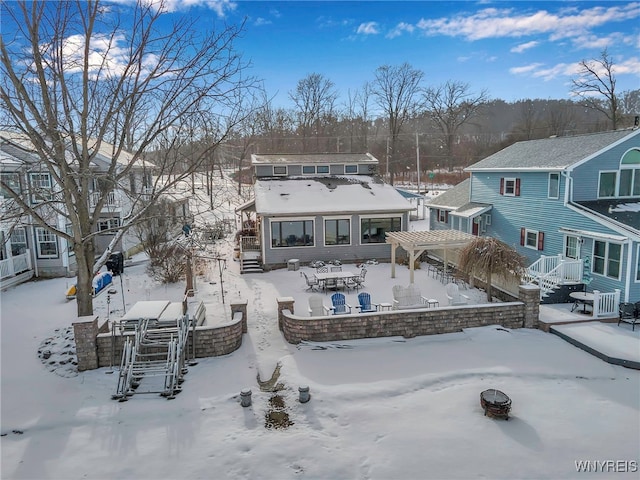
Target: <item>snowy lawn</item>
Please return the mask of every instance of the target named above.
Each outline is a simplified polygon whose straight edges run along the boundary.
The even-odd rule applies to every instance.
[[[195,285],[208,306],[211,323],[230,319],[229,302],[248,299],[249,330],[239,350],[225,357],[202,359],[189,369],[182,392],[171,402],[157,395],[135,395],[124,404],[111,399],[118,375],[107,368],[81,373],[74,372],[67,329],[75,319],[75,305],[63,297],[70,279],[55,279],[28,283],[2,292],[1,319],[2,400],[1,411],[2,478],[13,479],[165,479],[260,479],[579,478],[575,461],[620,461],[610,468],[634,470],[640,450],[640,372],[605,363],[553,335],[526,329],[508,331],[494,327],[471,329],[460,333],[411,339],[388,338],[321,344],[287,345],[276,326],[276,297],[294,296],[296,313],[306,315],[309,294],[299,271],[280,270],[263,274],[239,275],[237,262],[229,261],[223,276],[226,305],[222,305],[218,270],[213,265]],[[126,268],[124,276],[115,278],[116,295],[97,297],[94,311],[103,319],[119,317],[138,300],[181,300],[184,285],[158,286],[145,277],[144,264]],[[408,284],[408,268],[397,267],[398,278],[391,280],[389,264],[368,265],[366,288],[375,302],[391,302],[391,286]],[[514,401],[509,421],[484,417],[478,395],[490,387],[504,391]],[[419,269],[415,278],[424,295],[446,304],[443,286]],[[289,428],[266,428],[266,416],[276,410],[289,417]],[[252,389],[252,407],[240,407],[240,390]],[[298,400],[298,386],[310,386],[311,400],[301,405]],[[269,379],[279,365],[278,390],[257,383]],[[467,291],[476,302],[484,302],[483,292]],[[637,477],[637,472],[629,471],[615,478]],[[42,358],[43,347],[53,352],[49,359]],[[356,292],[349,292],[348,301],[355,305]],[[320,293],[328,306],[331,296]]]

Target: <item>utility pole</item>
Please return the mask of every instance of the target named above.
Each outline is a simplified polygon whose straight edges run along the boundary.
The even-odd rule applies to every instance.
[[[416,139],[416,156],[417,174],[417,178],[418,192],[416,193],[420,194],[420,158],[419,141],[419,137],[417,131],[415,135]]]

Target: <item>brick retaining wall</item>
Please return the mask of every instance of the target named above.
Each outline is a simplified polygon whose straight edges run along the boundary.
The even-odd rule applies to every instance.
[[[402,336],[408,338],[417,336],[459,332],[466,328],[494,325],[499,325],[509,328],[536,328],[538,324],[539,300],[539,291],[537,287],[521,286],[519,291],[521,301],[515,302],[418,309],[412,310],[400,310],[360,314],[323,316],[319,317],[297,316],[287,309],[278,307],[279,315],[278,321],[285,338],[289,343],[296,344],[302,341],[332,341],[391,336]],[[286,299],[289,305],[291,299]]]

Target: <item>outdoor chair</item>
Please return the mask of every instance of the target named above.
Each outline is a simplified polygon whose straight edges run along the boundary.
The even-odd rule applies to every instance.
[[[342,270],[342,266],[331,266],[330,269],[331,272],[341,272]]]
[[[398,285],[392,286],[393,302],[393,309],[396,310],[405,309],[428,308],[428,299],[420,294],[420,290],[413,284],[406,287]]]
[[[318,295],[313,295],[309,297],[308,302],[309,306],[308,310],[310,316],[322,316],[326,314],[327,307],[324,306],[322,297]]]
[[[371,303],[371,298],[370,294],[366,292],[361,292],[358,296],[359,305],[354,308],[359,309],[361,313],[365,313],[374,312],[378,311],[379,304]]]
[[[446,286],[446,292],[449,303],[450,306],[461,305],[465,305],[469,302],[469,297],[459,292],[459,288],[457,284],[453,283],[448,283]]]
[[[335,278],[328,278],[324,280],[323,285],[325,291],[329,289],[333,290],[337,289],[337,279]]]
[[[358,276],[352,278],[353,285],[356,290],[363,287],[367,270],[366,268],[363,268]]]
[[[637,302],[636,304],[628,302],[622,302],[619,306],[619,317],[618,326],[621,322],[624,323],[628,323],[632,325],[632,331],[634,331],[636,322],[640,324],[638,316],[638,311],[636,307],[640,302]]]
[[[346,303],[346,299],[344,294],[340,293],[334,293],[331,297],[332,303],[332,307],[329,307],[334,315],[343,314],[350,314],[352,307]]]
[[[301,272],[305,279],[307,287],[306,290],[310,290],[313,291],[319,288],[319,283],[318,279],[314,277],[310,279],[305,272]]]
[[[327,273],[329,271],[327,266],[321,266],[317,268],[316,273]]]

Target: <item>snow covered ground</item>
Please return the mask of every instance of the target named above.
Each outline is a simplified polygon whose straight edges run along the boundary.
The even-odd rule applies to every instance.
[[[1,478],[8,479],[265,479],[580,478],[576,462],[590,461],[581,468],[609,472],[597,478],[610,478],[613,470],[622,471],[614,478],[636,478],[640,451],[640,372],[605,363],[555,336],[536,330],[484,327],[453,334],[408,339],[386,338],[319,344],[289,345],[277,329],[276,297],[294,296],[297,313],[306,312],[306,293],[300,271],[280,270],[264,274],[240,275],[228,241],[218,244],[216,252],[228,256],[221,286],[218,265],[212,264],[196,282],[213,321],[230,318],[229,303],[238,299],[248,299],[249,330],[240,349],[223,357],[202,359],[190,367],[181,393],[172,401],[156,395],[135,395],[124,404],[111,399],[118,373],[109,368],[77,373],[68,329],[75,318],[75,305],[64,298],[70,279],[37,280],[1,292]],[[102,319],[118,317],[138,300],[181,300],[184,285],[157,285],[145,275],[145,263],[126,267],[124,275],[115,279],[116,294],[98,296],[94,310]],[[390,279],[390,265],[369,265],[366,289],[376,301],[389,300],[392,284],[408,284],[408,269],[399,266],[397,279]],[[483,416],[479,394],[490,387],[502,390],[514,401],[509,421]],[[438,296],[435,282],[423,269],[415,271],[425,295]],[[270,427],[274,411],[289,421],[287,428]],[[240,406],[240,391],[252,390],[252,406]],[[299,403],[299,386],[310,386],[311,401]],[[477,301],[483,301],[480,292],[466,291]],[[52,352],[47,360],[41,352]]]

